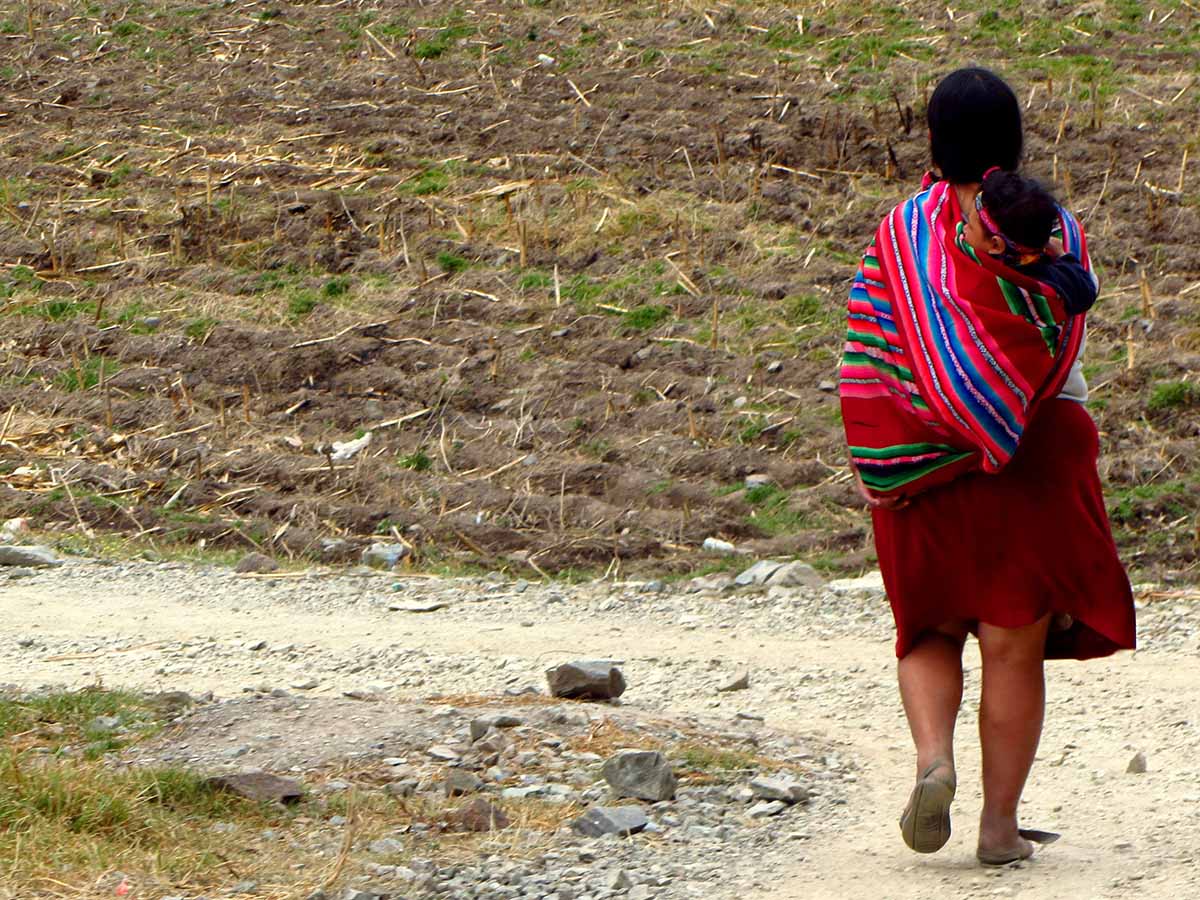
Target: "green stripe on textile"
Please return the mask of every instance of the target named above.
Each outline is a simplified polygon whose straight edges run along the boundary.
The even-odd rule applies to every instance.
[[[917,468],[909,468],[890,477],[882,477],[860,470],[859,474],[866,486],[877,491],[884,492],[896,489],[919,479],[937,470],[972,455],[968,452],[960,452],[933,461],[928,465]]]
[[[844,355],[844,362],[848,364],[856,364],[867,365],[892,375],[904,381],[911,383],[915,380],[912,373],[908,368],[892,364],[868,354],[851,351],[846,351]]]
[[[955,452],[955,448],[947,445],[923,442],[919,443],[892,445],[886,447],[874,448],[851,446],[850,450],[853,455],[865,458],[882,460],[903,456],[909,456],[935,452]]]

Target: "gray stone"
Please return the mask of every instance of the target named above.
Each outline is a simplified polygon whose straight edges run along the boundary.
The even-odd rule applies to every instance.
[[[340,900],[382,900],[382,896],[372,892],[364,891],[354,888],[346,888]]]
[[[608,889],[612,891],[627,891],[633,886],[633,882],[627,872],[623,869],[618,869],[609,873],[605,879],[605,883]]]
[[[58,566],[63,563],[50,548],[39,546],[0,545],[0,566],[18,566],[34,568]]]
[[[744,671],[728,682],[718,688],[718,692],[734,692],[748,689],[750,686],[750,675],[748,671]]]
[[[1127,767],[1126,772],[1130,774],[1144,774],[1148,771],[1147,764],[1147,759],[1145,754],[1139,751],[1130,761]]]
[[[476,798],[448,815],[447,822],[453,828],[469,832],[484,832],[503,829],[509,826],[510,820],[503,810],[493,805],[483,798]]]
[[[637,885],[630,889],[626,896],[626,900],[652,900],[655,896],[647,885]]]
[[[244,880],[236,883],[229,889],[229,894],[254,894],[258,892],[258,884],[250,880]]]
[[[206,783],[211,789],[222,790],[259,802],[272,802],[291,803],[298,802],[304,795],[303,785],[298,781],[262,772],[218,776],[208,779]]]
[[[661,752],[630,749],[620,750],[603,764],[601,774],[617,796],[657,802],[674,799],[677,787],[677,780],[666,757]]]
[[[754,797],[762,800],[773,801],[779,801],[789,804],[802,803],[811,799],[811,794],[803,785],[791,779],[783,777],[765,777],[761,776],[752,779],[749,785]]]
[[[262,553],[252,552],[241,558],[234,568],[235,573],[268,573],[276,571],[279,567],[278,563],[270,557]]]
[[[727,554],[731,554],[737,551],[732,543],[713,537],[705,538],[701,548],[706,551]]]
[[[482,780],[472,772],[462,769],[453,769],[448,772],[443,786],[446,797],[456,797],[461,796],[479,791],[483,786]]]
[[[115,716],[98,716],[89,722],[86,727],[88,731],[95,733],[108,733],[116,731],[121,726],[121,721],[119,717]]]
[[[396,855],[402,853],[406,847],[401,841],[394,838],[386,837],[375,840],[368,845],[368,851],[373,854],[380,855]]]
[[[783,566],[783,562],[767,560],[760,560],[753,565],[736,576],[735,583],[739,586],[746,586],[765,583],[769,578]]]
[[[881,572],[876,570],[857,578],[839,579],[828,582],[827,587],[836,594],[883,594],[885,589]]]
[[[838,386],[836,382],[832,380],[827,379],[825,380],[821,380],[818,385],[818,389],[823,392],[831,393],[836,391]]]
[[[384,793],[390,796],[401,798],[405,798],[413,796],[417,790],[420,783],[414,779],[406,779],[388,783],[384,788]]]
[[[390,544],[376,543],[363,551],[361,558],[362,564],[375,568],[391,569],[410,554],[411,550],[407,545],[394,543]]]
[[[688,583],[690,592],[708,591],[722,592],[735,587],[734,577],[726,573],[713,573],[705,576],[699,576],[690,580]]]
[[[760,487],[764,487],[772,484],[773,480],[770,475],[763,473],[753,473],[745,477],[744,482],[745,487],[749,489]]]
[[[754,805],[748,811],[749,817],[753,819],[761,819],[775,816],[781,813],[787,808],[788,804],[781,801],[767,801]]]
[[[428,755],[435,759],[450,762],[456,761],[460,759],[461,755],[458,751],[446,745],[433,745],[427,751]]]
[[[769,576],[765,583],[769,586],[794,587],[822,587],[825,583],[824,578],[809,564],[798,561],[793,561],[782,565]]]
[[[576,661],[552,668],[546,673],[551,693],[555,697],[585,699],[613,699],[621,696],[626,691],[626,682],[620,670],[609,661]]]
[[[783,367],[783,363],[778,360],[774,360],[767,365],[766,368],[767,372],[771,374],[775,374],[781,371]]]
[[[637,806],[623,806],[619,807],[591,807],[580,817],[571,823],[572,830],[589,837],[598,837],[611,834],[626,836],[644,831],[649,822],[643,810]]]
[[[515,716],[502,714],[479,717],[472,720],[469,727],[472,742],[479,740],[494,728],[503,729],[518,727],[524,724],[524,720]]]

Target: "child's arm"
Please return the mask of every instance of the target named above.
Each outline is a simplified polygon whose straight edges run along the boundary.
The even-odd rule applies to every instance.
[[[1067,253],[1054,257],[1048,249],[1047,256],[1051,257],[1038,264],[1037,271],[1031,274],[1053,287],[1063,302],[1069,315],[1077,315],[1088,311],[1097,300],[1097,285],[1095,280],[1074,255]]]

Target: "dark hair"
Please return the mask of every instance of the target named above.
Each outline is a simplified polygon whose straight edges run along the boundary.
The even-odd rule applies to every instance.
[[[998,171],[989,175],[983,180],[981,188],[982,201],[992,219],[1010,240],[1029,248],[1039,249],[1047,245],[1058,216],[1058,205],[1054,197],[1038,182],[1011,172]]]
[[[984,68],[961,68],[941,79],[930,100],[927,113],[932,159],[944,178],[953,183],[970,183],[979,181],[986,170],[994,166],[1010,171],[1016,170],[1020,162],[1023,140],[1019,102],[1013,91],[999,76]]]

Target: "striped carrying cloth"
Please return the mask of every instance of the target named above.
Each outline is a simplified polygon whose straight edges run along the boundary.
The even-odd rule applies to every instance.
[[[882,222],[853,282],[849,300],[848,331],[840,378],[841,409],[852,460],[869,492],[883,496],[911,496],[971,471],[998,472],[1010,460],[1039,401],[1058,394],[1079,351],[1084,332],[1082,316],[1069,316],[1051,287],[1013,270],[989,256],[977,257],[962,236],[962,212],[953,186],[927,177],[920,193],[895,208]],[[1067,211],[1060,211],[1060,230],[1065,252],[1074,253],[1090,271],[1084,234]]]

